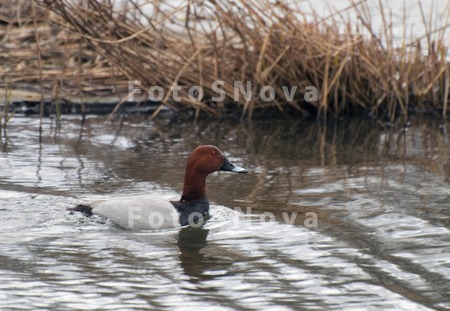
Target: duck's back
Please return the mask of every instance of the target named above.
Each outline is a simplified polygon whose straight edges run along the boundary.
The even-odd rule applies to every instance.
[[[92,208],[92,214],[109,218],[114,223],[124,228],[134,230],[159,229],[164,229],[178,227],[180,226],[180,216],[177,210],[169,200],[149,195],[143,195],[132,197],[114,198],[110,200],[94,202],[88,205]]]

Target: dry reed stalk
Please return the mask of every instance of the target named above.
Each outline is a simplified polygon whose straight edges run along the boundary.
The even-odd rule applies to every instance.
[[[42,136],[42,124],[44,113],[44,98],[43,89],[42,68],[42,63],[40,45],[40,40],[38,32],[37,22],[37,18],[35,6],[35,5],[34,1],[31,5],[32,14],[33,18],[34,33],[35,37],[37,53],[37,59],[39,76],[40,86],[40,115],[39,134],[39,138],[41,142]]]

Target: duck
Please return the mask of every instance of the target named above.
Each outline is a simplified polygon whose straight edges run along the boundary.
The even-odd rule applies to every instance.
[[[78,204],[75,208],[68,208],[72,212],[80,212],[87,216],[97,215],[108,219],[119,227],[130,230],[144,230],[165,229],[188,226],[201,226],[209,215],[209,202],[206,195],[206,177],[210,174],[219,171],[225,171],[237,173],[247,173],[249,171],[232,163],[215,145],[200,145],[190,154],[185,169],[183,190],[180,199],[176,201],[172,201],[153,195],[140,195],[129,197],[120,197]]]

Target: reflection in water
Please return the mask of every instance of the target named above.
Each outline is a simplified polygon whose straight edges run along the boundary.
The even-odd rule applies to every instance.
[[[1,139],[0,171],[0,309],[105,309],[146,309],[307,310],[352,309],[443,310],[450,309],[448,286],[450,282],[450,212],[448,124],[429,118],[415,118],[407,128],[394,128],[358,119],[323,122],[295,121],[263,121],[246,124],[221,122],[176,123],[162,120],[151,122],[128,119],[106,123],[102,118],[88,118],[81,128],[78,119],[64,119],[59,130],[46,119],[41,143],[37,134],[39,119],[14,117],[10,122],[7,134]],[[113,195],[133,195],[150,191],[170,199],[178,198],[181,190],[185,163],[190,151],[199,144],[214,144],[233,156],[232,161],[249,168],[250,172],[246,177],[219,173],[208,176],[208,197],[211,203],[211,219],[202,227],[167,231],[131,232],[120,230],[101,218],[70,215],[65,210],[84,199]],[[316,213],[318,220],[318,227],[305,226],[306,213]],[[238,216],[232,209],[247,211],[253,215]],[[261,216],[269,212],[276,216],[274,221]]]
[[[189,227],[185,227],[180,230],[179,236],[177,244],[180,250],[180,254],[179,259],[185,275],[189,276],[193,282],[201,281],[205,278],[203,274],[206,264],[206,260],[203,254],[201,253],[201,249],[207,245],[207,237],[209,230],[202,227],[195,228]]]

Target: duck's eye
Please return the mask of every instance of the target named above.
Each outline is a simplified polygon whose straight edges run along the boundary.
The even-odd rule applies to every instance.
[[[211,150],[211,155],[220,159],[221,159],[221,157],[220,153],[214,150],[212,152]]]

